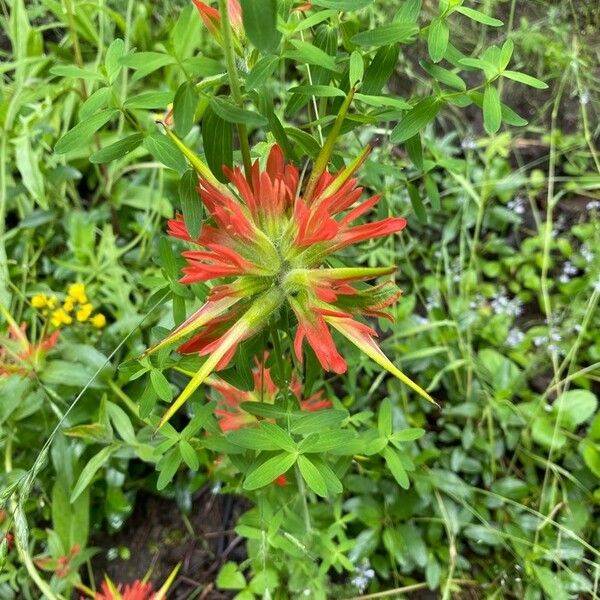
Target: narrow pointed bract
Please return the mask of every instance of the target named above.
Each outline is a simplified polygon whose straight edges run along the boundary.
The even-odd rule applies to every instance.
[[[312,178],[309,198],[301,193],[299,168],[286,162],[281,147],[274,145],[263,169],[254,162],[248,180],[240,168],[223,169],[234,190],[201,176],[199,182],[199,194],[209,216],[196,239],[191,238],[181,215],[169,222],[169,234],[187,242],[192,247],[183,253],[187,263],[181,283],[221,281],[213,287],[204,305],[148,353],[193,333],[193,337],[179,347],[179,352],[206,355],[206,360],[161,420],[161,425],[167,421],[213,371],[227,367],[240,342],[258,333],[284,308],[297,318],[293,352],[302,361],[305,342],[311,346],[322,368],[340,374],[347,370],[347,363],[337,348],[331,331],[338,331],[376,362],[431,402],[431,397],[394,366],[381,351],[375,341],[376,332],[356,317],[392,317],[385,311],[401,294],[392,281],[370,286],[367,281],[393,273],[394,267],[369,268],[357,267],[330,268],[324,263],[330,255],[349,245],[399,232],[407,225],[402,217],[391,217],[375,222],[359,223],[380,200],[380,195],[360,201],[362,191],[354,174],[369,153],[367,149],[335,176],[324,170],[318,178]]]

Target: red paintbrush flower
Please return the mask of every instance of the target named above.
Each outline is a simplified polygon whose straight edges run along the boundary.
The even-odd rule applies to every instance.
[[[100,592],[96,592],[95,600],[155,600],[157,597],[153,588],[152,584],[137,580],[130,584],[120,584],[116,586],[105,579],[102,583]]]
[[[6,376],[14,374],[33,376],[38,369],[44,357],[57,343],[59,336],[58,329],[48,336],[42,337],[37,343],[33,343],[28,340],[26,333],[26,324],[22,323],[19,328],[12,319],[9,320],[8,337],[4,339],[0,338],[0,376]]]
[[[240,405],[244,402],[259,402],[273,404],[279,391],[271,376],[270,368],[266,367],[266,362],[269,354],[265,352],[263,360],[255,359],[255,367],[252,371],[254,382],[254,389],[249,391],[241,390],[217,377],[212,376],[207,378],[206,382],[217,394],[217,406],[215,413],[219,418],[219,424],[221,431],[225,432],[234,430],[257,422],[256,417],[244,411]],[[332,407],[332,403],[323,397],[323,391],[319,391],[304,400],[302,396],[302,385],[295,375],[290,383],[289,388],[297,399],[301,410],[314,411]]]
[[[216,41],[222,46],[223,40],[221,30],[221,19],[219,10],[211,6],[200,0],[192,0],[198,11],[206,28]],[[236,50],[241,53],[241,40],[244,35],[244,31],[242,21],[242,14],[241,7],[238,0],[228,0],[228,5],[227,7],[234,37],[234,42],[236,46]]]
[[[233,191],[210,177],[200,178],[199,194],[211,219],[202,226],[198,239],[192,239],[181,216],[169,221],[169,235],[187,241],[194,249],[182,253],[188,262],[181,283],[191,283],[225,279],[225,283],[213,287],[207,302],[185,322],[148,353],[196,331],[194,336],[180,348],[180,352],[195,352],[208,358],[163,418],[161,424],[166,422],[213,370],[224,368],[232,358],[240,342],[256,334],[287,305],[298,319],[294,347],[297,358],[302,361],[304,340],[311,346],[324,369],[338,373],[346,372],[347,364],[337,349],[330,330],[335,329],[356,345],[376,362],[432,402],[428,394],[397,369],[383,354],[374,340],[376,332],[355,318],[362,316],[388,316],[385,311],[401,294],[391,281],[373,286],[364,282],[392,273],[396,268],[328,268],[326,262],[331,255],[353,244],[399,232],[406,226],[405,218],[391,217],[370,223],[356,224],[381,199],[378,195],[359,201],[363,191],[353,176],[368,154],[368,149],[335,176],[325,171],[301,193],[299,170],[286,162],[279,146],[274,145],[263,169],[255,162],[248,180],[239,168],[223,170],[233,186]]]

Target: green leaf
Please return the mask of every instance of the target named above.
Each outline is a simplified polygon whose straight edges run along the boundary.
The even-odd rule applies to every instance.
[[[395,442],[404,442],[413,441],[421,438],[425,434],[425,430],[418,428],[408,428],[396,432],[391,436],[391,440]]]
[[[221,589],[232,589],[234,590],[246,588],[246,581],[244,575],[240,572],[237,564],[231,561],[224,564],[221,568],[217,577],[217,586]]]
[[[296,434],[304,435],[316,432],[326,431],[333,428],[338,428],[348,416],[347,410],[326,409],[313,412],[306,414],[295,415],[291,427],[291,431]]]
[[[314,0],[312,4],[326,8],[334,9],[340,11],[353,11],[360,10],[371,4],[375,0]]]
[[[117,448],[113,446],[107,446],[99,451],[98,453],[87,462],[76,483],[71,494],[70,501],[72,504],[88,486],[99,469],[107,462],[111,455]]]
[[[231,168],[233,164],[233,125],[219,116],[209,104],[204,113],[202,119],[202,139],[207,163],[212,172],[219,181],[226,182],[227,180],[223,171],[223,166],[227,166]]]
[[[219,117],[228,122],[238,124],[245,124],[251,127],[263,127],[268,124],[267,119],[255,112],[240,108],[220,97],[212,97],[210,100],[210,106]]]
[[[316,494],[322,497],[326,497],[328,494],[327,486],[323,477],[315,466],[306,456],[300,455],[298,458],[298,466],[303,479],[305,480],[311,490]]]
[[[145,138],[144,145],[154,158],[168,167],[180,173],[186,172],[188,166],[184,157],[175,144],[167,137],[157,132]]]
[[[411,205],[419,222],[423,223],[427,223],[427,214],[419,193],[415,185],[409,182],[407,184],[407,188],[409,195]]]
[[[423,154],[420,134],[416,134],[416,135],[408,139],[405,143],[405,147],[408,154],[410,158],[413,163],[418,169],[422,170],[424,165],[423,160]]]
[[[383,26],[358,33],[351,38],[352,43],[364,47],[377,47],[397,43],[406,43],[412,41],[420,29],[415,24],[397,23],[392,23]]]
[[[79,67],[75,65],[57,65],[50,69],[50,74],[71,78],[79,78],[87,80],[100,80],[104,77],[96,71]]]
[[[513,41],[509,37],[502,46],[500,54],[499,62],[499,66],[500,70],[504,70],[509,63],[512,56],[513,55],[514,45]]]
[[[79,113],[79,120],[83,121],[99,111],[106,106],[111,95],[112,88],[108,87],[101,87],[88,97],[86,101],[80,106]]]
[[[502,71],[502,76],[540,90],[547,89],[548,85],[544,82],[536,78],[526,74],[514,71],[508,70]]]
[[[392,407],[391,402],[389,398],[385,398],[381,403],[379,407],[378,416],[378,429],[381,435],[385,437],[389,437],[392,432]]]
[[[240,0],[244,29],[246,34],[254,46],[263,52],[269,52],[274,50],[279,42],[281,35],[277,28],[277,0]]]
[[[161,371],[153,368],[150,372],[150,379],[154,390],[161,399],[168,402],[172,401],[173,393],[171,387],[168,381]]]
[[[167,54],[156,52],[140,52],[138,53],[128,54],[120,59],[121,64],[137,70],[133,80],[138,80],[162,67],[177,63],[174,57]]]
[[[441,107],[441,103],[434,96],[420,101],[410,110],[392,131],[390,138],[393,143],[402,143],[415,135],[420,131],[431,121],[436,117]]]
[[[282,429],[282,428],[275,424],[267,422],[262,422],[259,427],[279,449],[292,453],[296,452],[296,445],[288,433]]]
[[[351,86],[353,86],[362,81],[364,74],[364,62],[361,54],[357,51],[353,51],[350,57],[349,70],[349,82]]]
[[[433,62],[436,63],[442,60],[448,47],[449,35],[449,29],[445,19],[437,18],[432,21],[428,31],[428,52]]]
[[[380,107],[387,107],[399,110],[409,110],[413,107],[402,98],[390,96],[378,96],[356,93],[354,97],[355,100],[365,103],[369,106]]]
[[[203,211],[202,204],[197,191],[198,183],[198,177],[196,173],[193,169],[188,169],[183,175],[179,183],[178,190],[185,225],[191,237],[194,241],[198,238],[202,224]]]
[[[331,56],[324,51],[309,43],[298,40],[292,39],[289,42],[294,46],[295,50],[287,50],[285,56],[299,62],[316,65],[332,71],[336,70],[335,58]]]
[[[245,86],[247,90],[252,90],[256,89],[265,83],[275,70],[278,65],[280,60],[279,56],[270,55],[262,58],[256,63],[246,78],[246,84]]]
[[[396,451],[392,450],[389,446],[383,449],[383,455],[387,465],[392,474],[400,486],[404,489],[409,489],[409,479],[401,460]]]
[[[436,80],[448,86],[461,91],[466,91],[466,84],[458,75],[451,71],[437,65],[432,64],[425,61],[420,61],[420,64],[423,69]]]
[[[123,40],[119,38],[113,40],[106,51],[105,60],[105,67],[107,72],[109,83],[113,83],[122,67],[120,60],[125,55],[125,44]]]
[[[192,446],[187,440],[181,439],[178,445],[180,454],[183,460],[189,468],[193,471],[197,471],[200,465],[198,457],[195,451]]]
[[[438,187],[434,178],[429,174],[425,174],[425,188],[433,209],[436,210],[441,210],[441,202]]]
[[[574,389],[560,394],[553,404],[553,411],[559,419],[560,425],[572,431],[592,417],[595,414],[598,407],[598,401],[595,394],[590,391],[581,389]]]
[[[144,136],[142,133],[134,133],[93,153],[88,160],[93,163],[107,163],[122,157],[126,155],[136,148],[142,143]]]
[[[396,14],[393,21],[404,22],[411,22],[416,23],[422,8],[422,0],[406,0],[400,9]]]
[[[243,448],[255,450],[264,450],[269,451],[281,449],[280,448],[277,443],[262,429],[249,428],[240,428],[242,429],[235,430],[227,434],[227,440],[232,443]]]
[[[88,144],[94,133],[113,118],[119,111],[112,109],[105,109],[79,123],[59,139],[54,149],[56,153],[63,154],[82,147]]]
[[[483,99],[483,108],[484,126],[487,132],[491,135],[495,134],[499,130],[502,118],[502,109],[499,94],[496,88],[492,85],[488,84],[485,89]]]
[[[152,91],[150,92],[145,92],[128,98],[124,103],[123,107],[130,109],[165,109],[169,103],[173,101],[173,93],[169,91]]]
[[[345,98],[346,94],[340,89],[334,86],[322,85],[309,85],[307,84],[290,88],[288,92],[307,96],[328,97],[340,97]]]
[[[179,87],[175,95],[173,107],[173,115],[175,123],[174,129],[178,136],[182,138],[186,136],[192,128],[197,105],[198,105],[198,96],[194,84],[190,82],[184,82]]]
[[[282,453],[271,458],[258,466],[248,474],[242,488],[249,490],[254,490],[269,484],[280,475],[289,470],[296,461],[297,454]]]
[[[137,443],[133,426],[128,416],[122,408],[111,402],[107,402],[106,405],[108,414],[112,422],[120,437],[126,442],[131,445],[136,445]]]
[[[458,6],[455,10],[460,13],[475,21],[483,24],[489,26],[495,27],[499,27],[503,25],[503,22],[499,20],[489,16],[477,10],[468,7],[462,6]]]
[[[157,467],[160,471],[157,481],[157,489],[160,490],[164,489],[172,480],[180,466],[181,462],[181,455],[178,448],[173,448],[165,455],[161,459],[157,465]]]
[[[380,94],[385,84],[393,72],[398,58],[400,44],[393,44],[379,48],[375,55],[365,70],[364,76],[361,88],[362,94],[372,95],[376,95]]]

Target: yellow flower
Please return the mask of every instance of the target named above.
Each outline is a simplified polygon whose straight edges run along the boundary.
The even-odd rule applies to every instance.
[[[82,283],[74,283],[69,286],[68,290],[68,294],[74,300],[80,304],[87,304],[88,300],[85,289],[85,285]]]
[[[63,325],[70,325],[73,319],[62,307],[52,312],[51,319],[51,324],[55,327],[59,328]]]
[[[93,307],[91,303],[87,303],[80,307],[76,314],[77,321],[82,322],[88,320],[93,310]]]
[[[74,309],[75,301],[72,296],[68,296],[65,300],[63,304],[63,309],[68,313],[72,311]]]
[[[43,308],[47,306],[48,304],[48,299],[46,295],[44,294],[36,294],[32,297],[31,301],[31,305],[35,308]]]
[[[53,309],[57,304],[57,297],[53,295],[47,298],[47,307],[51,309]]]
[[[93,326],[97,328],[103,328],[106,324],[106,318],[102,313],[98,313],[91,318],[90,321]]]

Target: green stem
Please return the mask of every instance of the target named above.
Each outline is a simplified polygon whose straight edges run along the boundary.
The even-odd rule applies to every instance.
[[[298,489],[298,491],[302,501],[303,514],[306,532],[306,538],[310,539],[312,532],[312,526],[308,504],[307,495],[305,486],[304,481],[300,472],[298,465],[296,464],[294,468]]]
[[[232,33],[227,0],[219,0],[219,8],[221,20],[221,31],[223,39],[223,46],[228,74],[232,99],[241,108],[243,108],[243,98],[235,61],[235,53],[233,43]],[[251,170],[252,168],[247,128],[245,124],[238,124],[237,128],[245,174],[250,186],[251,184]]]

